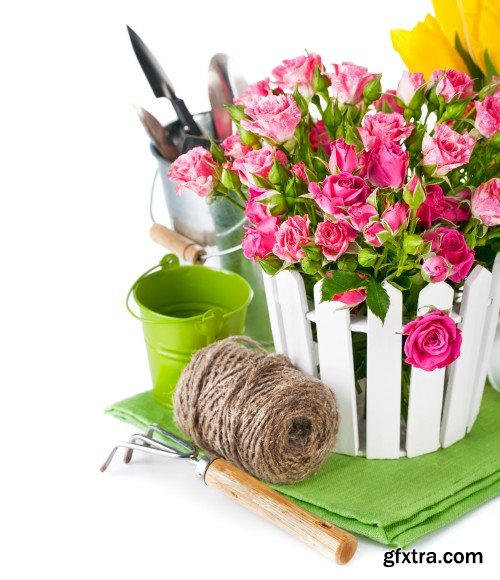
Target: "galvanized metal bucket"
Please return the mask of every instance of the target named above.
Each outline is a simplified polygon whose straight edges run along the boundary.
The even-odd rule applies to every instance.
[[[229,251],[210,262],[211,266],[217,266],[236,273],[244,277],[253,289],[254,297],[248,309],[246,328],[246,334],[266,345],[272,345],[272,336],[261,269],[259,265],[245,258],[240,247],[244,232],[244,226],[247,222],[243,212],[222,198],[215,198],[210,205],[192,191],[186,189],[180,196],[176,192],[175,184],[166,176],[171,163],[161,157],[155,147],[151,145],[151,152],[157,161],[166,204],[172,227],[175,231],[206,247],[208,254]],[[213,136],[214,132],[211,114],[207,112],[194,115],[196,122],[207,135]],[[166,127],[174,142],[180,142],[182,129],[179,122],[174,122]]]

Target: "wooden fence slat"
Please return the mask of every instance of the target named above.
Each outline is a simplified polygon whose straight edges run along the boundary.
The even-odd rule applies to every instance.
[[[480,351],[481,354],[475,375],[476,381],[474,388],[467,429],[468,433],[471,430],[478,415],[485,384],[487,374],[492,354],[492,349],[495,337],[498,322],[500,305],[500,252],[496,257],[492,271],[492,277],[489,296],[489,303],[486,314],[485,323]]]
[[[407,423],[406,448],[408,457],[413,457],[437,450],[440,446],[440,433],[445,373],[445,369],[437,369],[431,372],[413,367],[411,371],[411,377]],[[427,306],[432,306],[444,311],[449,311],[453,307],[454,289],[444,282],[429,284],[422,289],[419,295],[418,306],[419,314],[425,313],[421,309]]]
[[[402,325],[402,293],[390,284],[385,281],[384,286],[389,295],[390,305],[384,324],[368,310],[367,321],[368,332],[367,337],[367,411],[366,434],[366,458],[398,458],[400,454],[401,373],[402,339],[401,333]]]
[[[358,455],[359,441],[356,401],[356,393],[351,332],[349,328],[350,324],[350,311],[342,303],[330,301],[321,302],[321,294],[322,280],[314,286],[314,291],[320,374],[322,382],[333,390],[337,401],[340,419],[340,425],[335,452],[351,455]]]
[[[276,280],[276,276],[271,276],[263,272],[263,277],[269,316],[273,338],[274,346],[276,353],[286,353],[287,351],[286,340],[283,321],[284,316],[279,301]]]
[[[465,435],[469,418],[475,379],[474,374],[477,368],[478,362],[482,354],[480,350],[488,303],[492,274],[484,268],[477,265],[465,281],[460,313],[462,320],[461,325],[463,341],[460,356],[450,367],[449,375],[444,404],[441,431],[441,446],[447,447],[460,440]]]
[[[306,374],[317,376],[317,358],[312,336],[311,324],[307,317],[309,309],[303,279],[298,272],[285,270],[276,275],[276,281],[278,293],[278,299],[283,315],[283,324],[285,336],[287,353],[293,364]]]

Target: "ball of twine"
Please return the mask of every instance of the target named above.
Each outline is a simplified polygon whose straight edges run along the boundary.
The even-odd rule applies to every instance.
[[[298,371],[285,355],[270,355],[256,342],[246,337],[231,337],[210,345],[197,352],[184,370],[176,389],[174,400],[174,419],[178,426],[199,447],[214,456],[225,458],[260,479],[273,483],[292,483],[300,481],[313,474],[333,451],[338,429],[338,410],[333,392],[317,379]]]

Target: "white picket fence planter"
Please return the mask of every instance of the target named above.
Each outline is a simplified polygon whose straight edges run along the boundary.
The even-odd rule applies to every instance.
[[[402,293],[389,283],[384,284],[391,302],[384,326],[370,311],[367,317],[355,317],[343,304],[336,302],[321,302],[321,281],[316,284],[314,290],[314,305],[308,303],[302,277],[298,272],[285,270],[273,277],[264,274],[266,293],[276,352],[288,354],[294,365],[304,372],[316,376],[334,390],[339,407],[340,427],[336,452],[349,455],[364,455],[368,458],[398,458],[402,456],[414,457],[449,446],[463,438],[472,428],[478,415],[499,313],[500,301],[500,254],[498,254],[492,272],[477,265],[466,279],[460,304],[454,304],[454,290],[445,282],[426,285],[419,295],[419,307],[432,306],[444,310],[454,309],[452,314],[462,330],[463,338],[461,356],[448,368],[428,372],[412,368],[407,425],[401,421],[402,315]],[[352,332],[367,333],[366,421],[362,418],[361,396],[356,395],[352,344]],[[312,324],[316,325],[317,342],[313,340]]]

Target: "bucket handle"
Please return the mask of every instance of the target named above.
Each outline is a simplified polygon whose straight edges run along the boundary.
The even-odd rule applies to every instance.
[[[215,307],[206,311],[201,318],[197,322],[197,327],[199,332],[207,337],[207,345],[215,341],[222,329],[224,321],[223,316],[223,311],[219,308]],[[132,285],[127,294],[126,301],[126,307],[129,313],[136,319],[142,322],[146,322],[149,324],[166,324],[162,321],[154,321],[145,319],[134,312],[130,306],[130,299],[133,292],[139,283],[150,274],[158,269],[165,270],[169,268],[179,266],[179,258],[174,254],[166,254],[159,263],[142,274]]]
[[[179,266],[179,258],[174,254],[166,254],[160,261],[160,262],[145,272],[133,283],[128,292],[126,298],[126,307],[128,311],[133,317],[142,322],[146,321],[146,322],[154,324],[163,324],[159,321],[149,321],[143,318],[134,312],[130,306],[130,298],[133,292],[139,283],[150,274],[158,269],[165,270],[172,267]]]

